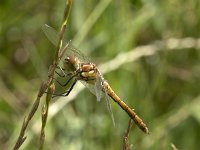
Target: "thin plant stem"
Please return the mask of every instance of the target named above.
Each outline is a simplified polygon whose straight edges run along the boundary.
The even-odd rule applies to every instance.
[[[129,133],[131,129],[133,122],[133,121],[130,117],[128,124],[127,130],[125,132],[123,140],[123,145],[122,150],[130,150],[131,148],[131,147],[128,142]]]
[[[42,125],[40,137],[40,144],[39,149],[43,149],[43,147],[45,139],[45,132],[44,130],[45,128],[48,115],[49,102],[51,99],[52,95],[54,91],[54,81],[53,81],[56,68],[57,65],[60,59],[59,57],[60,55],[60,51],[62,47],[62,42],[64,34],[66,28],[67,22],[71,7],[72,3],[72,0],[67,0],[66,2],[66,6],[64,11],[64,15],[63,22],[61,26],[59,39],[53,63],[54,64],[50,66],[48,74],[48,79],[42,83],[42,84],[38,93],[38,95],[35,101],[32,106],[27,118],[25,117],[23,122],[19,136],[13,148],[13,150],[17,150],[19,149],[26,139],[25,132],[30,121],[34,115],[38,108],[40,101],[41,98],[47,89],[47,94],[48,92],[46,99],[46,104],[42,109]]]
[[[18,150],[22,144],[23,144],[27,137],[25,136],[25,132],[30,121],[34,115],[37,110],[39,105],[40,99],[46,90],[48,86],[48,83],[47,82],[43,82],[38,93],[38,95],[33,105],[32,106],[31,111],[29,113],[27,118],[25,117],[23,122],[19,136],[14,146],[13,150]]]
[[[49,107],[49,103],[55,90],[55,85],[53,84],[51,84],[51,87],[49,89],[49,93],[47,93],[46,100],[46,105],[43,106],[42,109],[41,117],[42,121],[42,126],[40,136],[40,141],[39,150],[42,150],[44,145],[45,137],[45,128],[47,120]]]
[[[41,116],[42,120],[42,124],[40,136],[40,143],[39,150],[42,150],[44,145],[45,137],[45,130],[46,122],[48,117],[49,103],[55,90],[55,87],[53,79],[54,78],[55,70],[57,66],[60,59],[61,54],[61,51],[65,29],[66,29],[68,18],[69,16],[72,3],[72,0],[67,0],[66,3],[66,7],[65,7],[63,20],[60,31],[59,36],[59,40],[57,44],[57,48],[54,60],[54,64],[51,68],[49,74],[50,75],[49,78],[51,78],[51,81],[48,88],[47,93],[48,93],[46,97],[46,103],[42,108],[42,112]]]
[[[70,13],[72,2],[72,0],[67,0],[66,3],[66,8],[65,6],[63,21],[60,29],[59,36],[59,40],[57,44],[57,49],[54,60],[54,65],[58,66],[56,65],[58,64],[60,57],[59,59],[60,54],[60,51],[62,47],[63,40],[64,34],[67,24],[68,18]]]

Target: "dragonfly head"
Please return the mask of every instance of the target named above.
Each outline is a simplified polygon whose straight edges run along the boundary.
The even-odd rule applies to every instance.
[[[63,62],[63,66],[67,71],[72,72],[77,70],[78,66],[78,61],[77,57],[76,57],[73,55],[66,57]]]

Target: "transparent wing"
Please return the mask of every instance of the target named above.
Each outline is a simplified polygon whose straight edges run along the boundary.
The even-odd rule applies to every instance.
[[[100,101],[104,94],[102,90],[102,84],[103,80],[104,80],[99,71],[97,71],[96,76],[96,77],[95,81],[91,82],[81,81],[96,97],[98,102]]]
[[[108,94],[107,94],[107,90],[106,90],[105,86],[102,86],[103,89],[103,91],[105,91],[104,94],[107,103],[107,107],[111,116],[111,118],[113,123],[113,126],[115,126],[115,119],[114,119],[114,116],[112,111],[112,107],[111,107],[110,100],[109,100]],[[102,85],[105,85],[102,83]],[[103,81],[104,82],[104,81]]]
[[[94,85],[94,87],[97,99],[98,103],[101,99],[102,97],[102,84],[103,80],[102,80],[101,76],[97,75],[96,81]]]
[[[115,126],[115,121],[114,116],[112,110],[112,109],[109,98],[107,92],[106,88],[103,85],[102,87],[104,80],[104,79],[100,73],[99,73],[97,77],[96,82],[94,84],[90,84],[84,81],[81,81],[83,85],[85,85],[91,92],[92,93],[97,97],[97,101],[100,101],[102,98],[103,97],[105,98],[107,105],[107,107],[111,116],[112,122],[113,122],[113,126]],[[106,92],[103,92],[104,91]]]
[[[48,25],[46,24],[42,26],[42,29],[46,36],[53,45],[57,46],[57,43],[59,39],[59,36],[56,30],[55,30],[51,27]],[[65,45],[65,42],[62,44]]]
[[[65,40],[63,40],[62,48],[62,52],[64,48],[67,48],[63,51],[65,51],[64,57],[62,58],[65,58],[65,56],[68,56],[73,54],[74,55],[78,58],[80,62],[90,62],[90,59],[87,57],[76,48],[69,42],[68,42]],[[53,45],[57,46],[57,44],[59,40],[59,35],[57,31],[53,28],[46,24],[42,27],[42,29],[46,36]],[[70,45],[66,47],[65,47],[68,43]]]
[[[97,90],[95,86],[97,86],[95,84],[96,82],[93,84],[88,83],[84,81],[81,81],[82,84],[88,88],[91,93],[92,93],[97,97],[97,101],[100,101],[102,99],[103,95],[103,91],[101,90]]]

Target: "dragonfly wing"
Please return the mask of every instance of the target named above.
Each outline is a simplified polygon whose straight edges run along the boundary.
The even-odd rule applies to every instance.
[[[59,40],[59,36],[57,31],[53,28],[46,24],[42,26],[42,29],[46,36],[53,45],[57,46]],[[64,45],[67,43],[65,42],[62,44]]]
[[[89,58],[87,57],[71,44],[71,42],[67,42],[64,38],[62,46],[62,51],[65,51],[63,55],[65,56],[74,55],[78,58],[80,62],[91,62]],[[57,46],[59,39],[59,35],[57,31],[53,28],[46,24],[42,27],[42,29],[44,32],[46,36],[53,45]],[[65,46],[68,45],[67,47]],[[64,56],[63,58],[65,58]]]
[[[97,98],[97,101],[100,101],[102,96],[102,80],[100,76],[97,76],[96,81],[94,85],[95,91],[96,94],[95,94]]]
[[[105,91],[104,94],[107,104],[108,109],[110,113],[113,124],[115,127],[115,121],[114,116],[112,110],[112,109],[109,98],[107,92],[106,88],[105,87],[104,85],[103,87],[103,91]],[[104,82],[104,81],[103,80],[103,82]]]
[[[102,97],[103,93],[100,89],[97,93],[97,89],[95,89],[95,85],[93,84],[88,83],[84,81],[81,81],[82,84],[88,88],[90,92],[94,94],[97,98],[97,101],[100,101]],[[98,97],[97,95],[98,92]]]
[[[100,87],[101,87],[100,89],[98,83],[97,85],[98,82],[95,82],[95,84],[90,84],[84,81],[81,81],[81,83],[89,89],[91,93],[92,93],[97,97],[97,101],[100,101],[102,98],[103,97],[106,99],[107,107],[111,116],[112,121],[114,126],[115,126],[115,121],[111,106],[108,95],[106,91],[106,88],[104,86],[102,87],[102,84]],[[103,83],[103,81],[99,76],[99,79],[101,79],[101,82],[99,80],[100,85],[102,81]],[[103,88],[103,89],[105,92],[102,91],[102,88]]]
[[[114,117],[111,106],[110,101],[108,96],[107,91],[104,85],[105,80],[104,79],[99,70],[97,70],[97,76],[95,84],[95,87],[97,99],[98,100],[100,101],[101,100],[97,98],[104,96],[105,99],[107,104],[107,107],[110,113],[112,120],[114,126],[115,126],[115,122]],[[98,91],[102,91],[101,92],[100,94],[101,94],[100,96]]]

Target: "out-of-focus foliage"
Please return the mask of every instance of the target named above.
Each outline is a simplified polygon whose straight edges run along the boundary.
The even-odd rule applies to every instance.
[[[134,124],[130,134],[129,143],[133,144],[133,149],[170,149],[171,142],[179,149],[187,150],[190,149],[199,149],[200,129],[200,97],[200,50],[195,47],[168,51],[163,46],[163,50],[156,53],[150,56],[140,58],[137,61],[126,63],[117,69],[104,75],[118,95],[132,107],[143,119],[148,126],[150,131],[150,135],[144,135]],[[80,48],[82,52],[89,56],[98,64],[108,61],[122,52],[127,52],[138,46],[150,44],[157,40],[165,40],[171,38],[186,38],[184,37],[198,38],[200,34],[200,0],[183,1],[179,0],[166,0],[162,1],[144,0],[120,0],[116,1],[104,0],[99,1],[95,0],[74,0],[66,32],[66,40],[72,39],[73,43],[76,47]],[[18,136],[20,128],[24,118],[33,102],[36,97],[41,81],[47,77],[48,67],[52,62],[55,50],[43,33],[41,27],[46,23],[58,30],[61,24],[62,20],[65,1],[61,0],[56,1],[52,0],[41,1],[33,0],[20,0],[16,1],[6,0],[2,0],[0,6],[0,126],[0,145],[1,149],[10,149],[13,145]],[[48,123],[46,129],[46,138],[45,149],[63,149],[76,150],[81,149],[88,150],[92,149],[99,150],[105,149],[114,150],[122,148],[123,136],[127,126],[129,118],[127,114],[121,110],[119,106],[112,102],[112,106],[117,126],[113,127],[107,108],[103,101],[98,103],[90,92],[84,90],[71,102],[58,111]],[[36,149],[39,139],[39,133],[41,124],[40,109],[29,125],[27,135],[27,139],[23,145],[22,149]],[[56,106],[56,100],[51,104]]]

